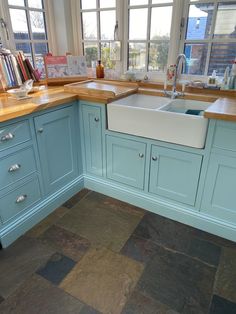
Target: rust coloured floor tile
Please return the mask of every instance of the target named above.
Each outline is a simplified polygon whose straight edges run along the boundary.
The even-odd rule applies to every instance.
[[[86,189],[82,189],[81,191],[76,194],[71,198],[63,204],[63,207],[65,207],[69,209],[71,208],[84,198],[89,192],[90,194],[90,190]]]
[[[78,300],[69,295],[60,289],[56,287],[51,284],[46,280],[36,275],[33,275],[12,295],[0,305],[0,313],[8,314],[12,313],[23,314],[32,314],[30,313],[39,314],[79,314],[83,306],[83,304]]]
[[[61,283],[60,287],[73,296],[77,298],[101,312],[105,314],[117,314],[121,313],[122,309],[135,286],[143,270],[142,264],[103,248],[99,249],[91,249],[73,269]]]
[[[90,242],[86,239],[79,236],[58,226],[53,225],[53,226],[48,229],[40,238],[44,243],[47,243],[53,246],[59,252],[60,252],[69,257],[75,261],[79,261],[82,257],[87,251],[90,246]]]

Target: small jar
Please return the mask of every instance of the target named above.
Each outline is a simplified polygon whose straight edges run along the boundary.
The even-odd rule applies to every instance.
[[[99,78],[104,78],[104,67],[101,62],[101,60],[98,60],[98,63],[96,67],[96,77]]]

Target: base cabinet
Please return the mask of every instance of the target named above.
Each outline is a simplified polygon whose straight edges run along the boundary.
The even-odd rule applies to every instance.
[[[202,156],[197,155],[190,153],[160,147],[156,146],[152,146],[151,155],[150,177],[149,192],[177,201],[193,206],[195,203],[202,160]]]
[[[102,122],[101,107],[82,103],[81,105],[83,129],[85,154],[86,166],[86,172],[96,175],[101,176],[103,175],[103,161],[102,138],[103,137],[102,130]]]
[[[76,145],[75,119],[74,106],[70,106],[65,108],[53,111],[39,116],[35,118],[35,125],[37,137],[39,155],[41,166],[44,188],[46,195],[56,191],[76,177],[78,172],[77,168]]]
[[[215,217],[226,221],[230,223],[236,222],[236,158],[212,153],[210,159],[209,167],[208,168],[203,197],[202,202],[202,211],[210,215]]]
[[[107,149],[107,177],[118,182],[137,188],[142,189],[144,188],[145,164],[146,158],[146,144],[137,141],[119,138],[120,137],[108,136],[106,137]]]

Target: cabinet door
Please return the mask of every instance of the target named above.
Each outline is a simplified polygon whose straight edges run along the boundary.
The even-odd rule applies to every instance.
[[[103,174],[103,163],[102,140],[102,127],[101,112],[101,108],[97,106],[82,104],[81,107],[82,111],[83,125],[84,143],[85,151],[85,157],[86,171],[92,174],[102,176]]]
[[[210,215],[232,223],[236,223],[236,158],[216,154],[212,154],[211,156],[207,174],[204,191],[202,205],[201,204],[202,211]]]
[[[72,106],[61,109],[39,116],[35,118],[35,125],[36,129],[39,153],[45,191],[48,193],[55,191],[71,181],[77,174],[77,169],[76,152],[74,111]]]
[[[107,136],[107,177],[114,180],[128,185],[136,188],[143,189],[144,187],[144,174],[145,170],[146,150],[146,144],[137,141],[124,139],[118,138],[120,137]]]
[[[202,159],[202,156],[175,150],[153,146],[152,149],[151,157],[150,178],[149,191],[158,195],[190,205],[194,205],[197,191],[199,178]]]

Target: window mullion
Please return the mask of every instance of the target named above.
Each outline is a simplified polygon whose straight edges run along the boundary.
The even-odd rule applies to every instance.
[[[147,31],[146,48],[146,55],[145,66],[145,70],[148,71],[149,55],[150,42],[149,44],[151,29],[151,17],[152,11],[151,4],[151,0],[149,0],[148,11],[147,27]]]

